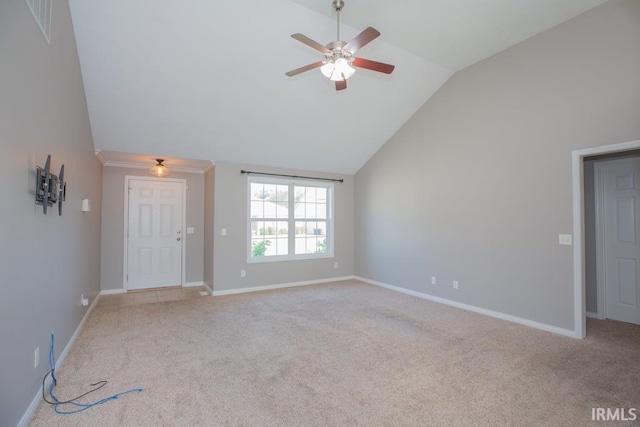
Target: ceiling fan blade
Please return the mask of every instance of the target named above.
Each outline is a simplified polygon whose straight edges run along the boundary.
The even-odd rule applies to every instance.
[[[353,54],[367,44],[382,34],[379,31],[372,27],[368,27],[345,45],[343,49]]]
[[[347,88],[347,83],[346,79],[344,79],[335,82],[336,90],[337,91],[343,90]]]
[[[320,61],[313,63],[285,73],[287,76],[292,77],[296,75],[319,67],[323,65],[324,65],[325,61]]]
[[[291,37],[315,49],[324,54],[328,54],[332,52],[329,49],[317,42],[299,33],[295,33],[297,34],[292,34]]]
[[[392,73],[395,67],[394,65],[387,64],[379,62],[361,58],[354,58],[352,64],[355,67],[364,68],[383,73],[390,74]]]

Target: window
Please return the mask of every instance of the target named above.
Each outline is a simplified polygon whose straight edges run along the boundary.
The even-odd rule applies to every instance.
[[[333,256],[332,221],[332,203],[333,183],[328,183],[256,177],[249,177],[249,218],[248,225],[249,237],[248,262],[254,262],[329,257]]]

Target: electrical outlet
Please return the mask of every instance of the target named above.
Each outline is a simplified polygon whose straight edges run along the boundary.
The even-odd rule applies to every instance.
[[[221,234],[222,236],[226,236],[227,234],[227,230],[226,228],[222,228],[221,230]]]
[[[453,287],[454,289],[458,289],[458,282],[459,281],[455,280],[453,282]]]
[[[334,262],[334,269],[338,269],[338,262]]]
[[[241,270],[240,273],[240,277],[244,277],[246,276],[246,272],[245,270]]]
[[[37,347],[34,352],[34,368],[37,368],[39,364],[40,360],[39,347]]]
[[[435,276],[431,276],[431,284],[435,285],[436,283],[436,278]]]

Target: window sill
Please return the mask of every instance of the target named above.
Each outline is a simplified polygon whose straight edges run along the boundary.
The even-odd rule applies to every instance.
[[[289,261],[301,261],[321,259],[334,258],[334,254],[310,254],[306,255],[286,256],[275,256],[255,257],[251,257],[247,259],[247,263],[251,264],[272,262]]]

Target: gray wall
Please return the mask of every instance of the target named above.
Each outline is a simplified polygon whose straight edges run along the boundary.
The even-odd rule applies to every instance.
[[[571,247],[558,245],[558,233],[572,233],[571,150],[640,139],[640,0],[610,2],[455,74],[356,175],[356,274],[366,278],[567,329],[573,330],[573,263]],[[460,288],[454,291],[451,280],[459,280]],[[438,285],[430,285],[431,275],[437,276]]]
[[[123,289],[124,226],[124,189],[125,175],[151,178],[147,171],[143,169],[116,167],[104,167],[102,191],[103,195],[102,222],[101,279],[101,290],[108,290]],[[186,193],[186,227],[194,227],[194,234],[184,234],[186,241],[186,282],[202,282],[204,265],[204,174],[186,173],[173,172],[169,178],[186,179],[188,189]]]
[[[51,45],[47,44],[24,1],[0,1],[0,128],[0,138],[2,198],[0,202],[0,270],[2,274],[0,311],[0,426],[13,426],[17,424],[38,392],[42,379],[49,369],[48,358],[51,330],[55,332],[56,342],[55,354],[57,358],[69,341],[88,309],[80,306],[80,295],[84,294],[92,303],[99,291],[99,264],[101,197],[101,165],[95,157],[92,138],[69,9],[67,1],[54,1]],[[47,154],[51,154],[53,169],[56,175],[64,162],[67,185],[67,199],[63,206],[63,216],[58,216],[56,209],[43,216],[42,207],[34,205],[35,165],[44,166]],[[90,197],[93,207],[92,213],[81,213],[81,200]],[[40,365],[34,369],[34,349],[40,347]]]
[[[353,177],[343,175],[226,163],[216,163],[215,170],[214,266],[214,291],[221,291],[252,287],[340,277],[353,275],[354,269],[353,259],[354,247],[353,223],[354,219],[353,190]],[[256,263],[247,263],[247,176],[240,173],[241,169],[264,172],[312,176],[330,178],[343,178],[345,183],[335,183],[334,200],[334,232],[335,245],[334,258]],[[227,236],[221,236],[221,228],[227,228]],[[240,278],[240,269],[246,270],[246,277]],[[338,262],[339,268],[334,270],[334,262]]]
[[[213,289],[214,253],[213,247],[214,245],[214,198],[215,176],[215,166],[206,172],[204,178],[204,265],[203,280],[206,285]]]

